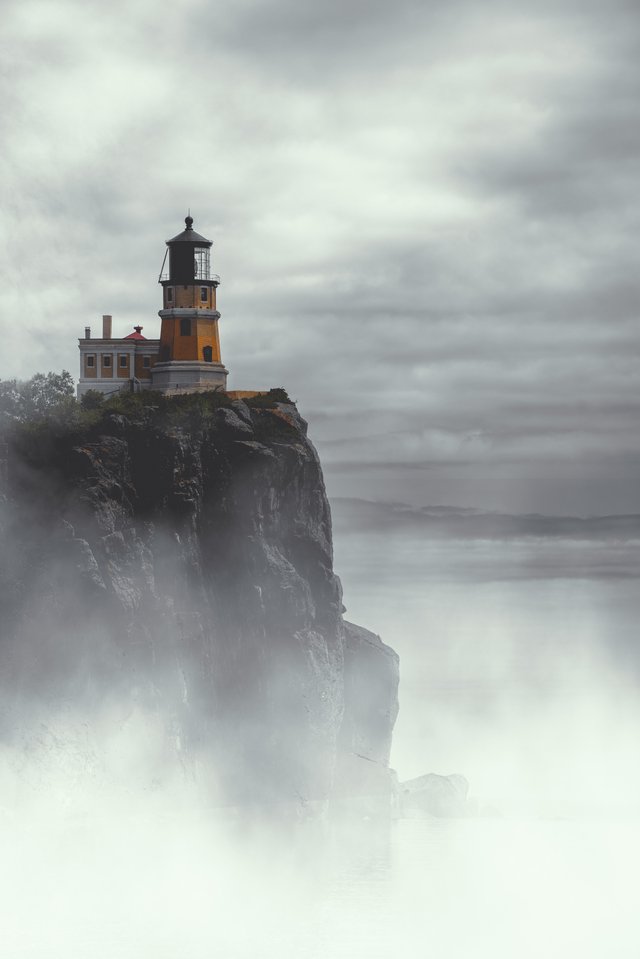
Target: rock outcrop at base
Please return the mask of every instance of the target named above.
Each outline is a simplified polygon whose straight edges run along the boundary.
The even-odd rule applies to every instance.
[[[6,692],[3,735],[15,727],[17,714],[63,706],[91,722],[103,707],[162,719],[164,766],[178,766],[203,782],[220,802],[324,800],[333,794],[390,789],[388,764],[392,730],[397,711],[398,657],[373,634],[344,622],[340,582],[333,571],[330,513],[317,453],[306,435],[306,425],[292,404],[275,403],[270,407],[200,399],[140,405],[125,413],[95,413],[95,422],[51,431],[23,429],[9,439],[2,520],[4,545],[0,584],[4,612],[0,664]]]
[[[398,787],[399,809],[400,815],[410,817],[429,815],[438,818],[460,818],[475,814],[475,807],[470,805],[468,800],[469,784],[466,778],[459,774],[451,774],[446,776],[430,773],[401,783]]]
[[[376,635],[357,625],[344,621],[344,695],[345,709],[339,735],[337,793],[344,798],[367,797],[367,808],[373,812],[386,801],[389,790],[389,771],[388,766],[392,732],[398,712],[397,692],[399,679],[397,654]]]

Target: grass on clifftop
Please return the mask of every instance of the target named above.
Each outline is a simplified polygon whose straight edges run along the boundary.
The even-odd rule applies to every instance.
[[[121,416],[134,423],[150,428],[170,429],[183,428],[194,430],[206,428],[212,421],[217,410],[230,407],[236,401],[220,389],[179,395],[167,395],[150,390],[138,393],[120,392],[105,397],[98,391],[89,391],[79,403],[69,391],[69,385],[65,378],[61,389],[52,391],[38,407],[25,404],[24,396],[30,397],[32,380],[23,385],[12,380],[11,389],[0,390],[0,438],[4,437],[34,460],[45,458],[52,447],[62,441],[80,442],[89,435],[102,430],[113,432],[113,416]],[[241,400],[249,407],[259,409],[274,409],[278,403],[292,403],[285,389],[275,388],[263,394]]]
[[[193,425],[199,420],[204,425],[216,410],[225,407],[230,407],[237,401],[221,390],[210,390],[194,393],[168,395],[153,391],[145,391],[138,393],[120,392],[106,398],[96,391],[89,391],[83,398],[80,404],[82,415],[97,412],[103,416],[118,414],[136,419],[142,414],[153,414],[152,419],[165,423],[170,426]],[[265,393],[242,400],[248,407],[272,409],[279,403],[292,403],[284,388],[274,388]]]

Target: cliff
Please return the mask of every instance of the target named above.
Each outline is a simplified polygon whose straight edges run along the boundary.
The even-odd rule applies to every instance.
[[[9,437],[2,516],[3,556],[0,578],[3,619],[0,653],[6,705],[0,734],[6,738],[17,728],[16,715],[69,708],[92,724],[117,702],[116,715],[154,717],[161,723],[161,767],[183,769],[222,803],[324,800],[331,796],[388,792],[391,735],[397,711],[398,657],[374,635],[344,621],[340,581],[333,572],[330,512],[317,453],[306,436],[306,426],[293,404],[232,401],[214,396],[130,403],[121,413],[105,408],[69,424],[22,427]]]

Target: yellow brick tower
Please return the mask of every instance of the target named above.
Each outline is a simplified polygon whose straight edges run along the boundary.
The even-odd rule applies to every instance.
[[[216,291],[220,281],[219,276],[211,272],[211,242],[193,230],[193,218],[189,215],[185,219],[186,229],[168,241],[163,270],[168,256],[169,264],[167,273],[161,272],[159,280],[163,288],[163,308],[159,312],[161,323],[160,347],[158,361],[151,371],[152,389],[171,392],[221,388],[226,390],[227,372],[221,360],[218,322],[220,315],[216,308]]]

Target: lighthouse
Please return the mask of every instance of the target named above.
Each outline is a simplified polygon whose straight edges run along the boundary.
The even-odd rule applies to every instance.
[[[211,271],[211,242],[193,229],[193,217],[187,215],[183,232],[166,242],[166,252],[158,280],[162,287],[161,331],[159,340],[145,338],[141,325],[134,326],[134,332],[122,337],[112,336],[112,316],[104,314],[102,324],[102,337],[91,337],[91,327],[85,326],[85,336],[79,340],[80,360],[80,375],[78,385],[78,399],[90,391],[107,395],[129,390],[134,392],[150,389],[166,393],[198,392],[205,390],[226,390],[228,370],[222,365],[218,324],[220,314],[216,307],[216,292],[221,278]]]
[[[163,306],[159,313],[161,324],[160,344],[158,358],[151,371],[151,388],[165,392],[226,388],[228,372],[222,363],[218,325],[220,314],[216,307],[216,292],[221,278],[211,271],[211,252],[212,242],[193,230],[193,219],[190,215],[185,218],[185,230],[166,242],[167,248],[159,279],[163,292]],[[163,271],[168,258],[168,272]]]

